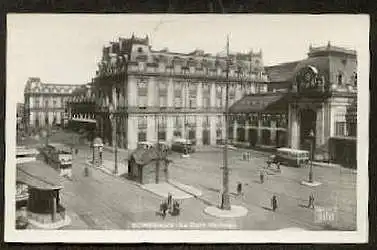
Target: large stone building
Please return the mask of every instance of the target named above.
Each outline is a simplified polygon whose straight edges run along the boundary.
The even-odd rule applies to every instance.
[[[26,123],[28,128],[36,130],[51,125],[62,125],[65,113],[65,104],[75,88],[77,88],[77,85],[61,84],[50,84],[41,82],[40,78],[30,77],[27,82],[24,91],[24,110],[26,118]]]
[[[194,140],[197,145],[219,143],[224,138],[225,130],[224,114],[226,92],[225,91],[226,83],[229,79],[229,104],[232,104],[247,94],[263,92],[267,91],[267,77],[264,71],[262,53],[251,52],[244,54],[240,53],[230,55],[229,71],[227,79],[227,64],[225,55],[212,55],[198,49],[188,54],[171,52],[166,49],[162,50],[152,50],[148,37],[140,39],[133,36],[129,39],[122,38],[103,49],[102,59],[94,82],[94,91],[96,92],[97,122],[98,133],[104,140],[105,144],[116,145],[120,147],[134,149],[139,141],[152,141],[161,140],[171,142],[174,137],[181,137]]]
[[[237,114],[241,117],[234,120],[233,127],[238,127],[257,130],[256,142],[266,142],[275,146],[281,146],[280,142],[276,145],[276,134],[281,131],[286,133],[286,146],[297,149],[308,149],[313,148],[313,155],[318,160],[338,160],[349,158],[348,164],[356,164],[356,142],[357,108],[356,102],[357,94],[357,55],[355,51],[333,46],[329,42],[327,46],[314,48],[310,46],[308,57],[301,61],[289,63],[267,68],[270,78],[269,88],[270,92],[266,94],[256,94],[246,96],[230,108],[232,113]],[[256,125],[252,126],[247,125],[255,120]],[[271,138],[269,142],[263,138]],[[245,141],[253,139],[241,138]]]

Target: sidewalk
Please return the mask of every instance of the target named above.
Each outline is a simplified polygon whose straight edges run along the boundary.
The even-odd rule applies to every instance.
[[[121,176],[128,173],[128,167],[124,164],[120,162],[118,162],[118,172],[116,175],[114,172],[115,168],[115,164],[114,161],[104,160],[102,165],[95,169],[98,169],[108,174],[116,176]],[[87,160],[86,163],[88,165],[94,168],[94,167],[90,161],[91,160]]]

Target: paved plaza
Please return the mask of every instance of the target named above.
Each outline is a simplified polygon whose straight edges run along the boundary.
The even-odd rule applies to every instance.
[[[223,152],[221,148],[213,147],[205,147],[187,158],[182,158],[180,154],[175,153],[171,155],[172,162],[169,168],[169,176],[173,183],[178,183],[189,193],[190,188],[201,194],[179,201],[182,209],[179,216],[167,216],[163,218],[158,212],[160,204],[164,198],[157,194],[149,191],[134,182],[127,179],[125,175],[116,176],[100,169],[90,168],[90,175],[85,177],[84,170],[92,154],[91,149],[88,145],[82,144],[76,147],[79,151],[78,155],[74,155],[73,176],[71,180],[64,178],[61,194],[61,201],[66,208],[73,223],[63,229],[175,229],[196,229],[200,228],[213,229],[274,230],[288,228],[297,228],[309,230],[331,229],[336,230],[356,230],[356,174],[351,170],[338,167],[314,167],[314,178],[323,184],[312,188],[301,185],[301,181],[308,178],[308,169],[282,166],[282,174],[267,175],[262,185],[259,179],[260,169],[266,166],[266,161],[269,153],[243,149],[233,149],[229,151],[231,205],[244,207],[248,210],[246,216],[238,218],[219,218],[205,213],[206,208],[220,205],[220,192],[222,185]],[[333,216],[325,223],[322,216],[317,215],[321,208],[327,211],[333,211]],[[315,209],[307,209],[308,197],[313,192],[315,199]],[[278,208],[275,212],[271,211],[271,197],[275,194],[278,200]],[[104,159],[108,162],[115,160],[112,152],[104,150]],[[128,152],[122,150],[118,155],[118,160],[124,162],[128,156]],[[236,192],[239,181],[243,187],[243,196],[237,196]],[[242,152],[250,152],[250,160],[243,160]],[[62,141],[59,134],[50,137],[51,141]]]

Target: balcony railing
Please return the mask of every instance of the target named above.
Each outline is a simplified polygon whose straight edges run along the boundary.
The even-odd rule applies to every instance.
[[[226,72],[220,72],[216,70],[201,70],[195,69],[190,71],[188,70],[182,70],[182,68],[175,68],[175,69],[152,66],[148,66],[148,65],[144,68],[140,68],[135,65],[128,65],[128,73],[131,74],[159,75],[168,76],[180,77],[185,78],[202,78],[219,79],[226,80]],[[267,82],[268,80],[267,75],[257,76],[249,74],[243,75],[232,73],[228,74],[229,80],[239,81],[241,80],[250,81]]]

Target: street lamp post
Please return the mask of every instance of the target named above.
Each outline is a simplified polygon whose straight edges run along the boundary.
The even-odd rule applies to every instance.
[[[118,152],[116,136],[117,136],[117,123],[116,119],[115,108],[113,104],[110,104],[109,110],[110,112],[110,120],[112,121],[113,125],[113,138],[114,156],[115,160],[114,158],[114,174],[118,174]]]
[[[315,139],[313,130],[311,130],[310,133],[310,161],[309,178],[309,182],[312,183],[313,183],[313,147],[314,137]]]
[[[225,141],[223,159],[223,192],[221,198],[221,209],[225,210],[229,210],[231,209],[229,193],[229,179],[228,158],[228,140],[229,134],[228,136],[229,130],[228,132],[229,120],[228,108],[229,96],[229,37],[227,40],[227,60],[226,81],[226,89],[225,110]]]

